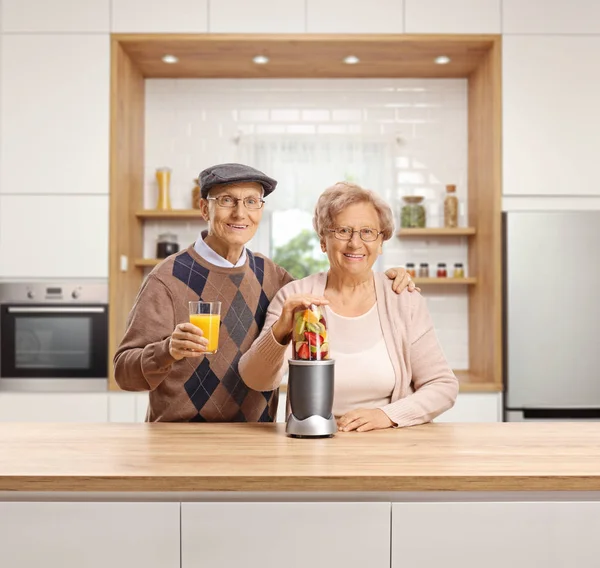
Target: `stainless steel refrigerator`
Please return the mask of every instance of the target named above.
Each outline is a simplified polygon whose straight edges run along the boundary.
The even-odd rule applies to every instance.
[[[503,219],[504,271],[504,323],[505,421],[535,420],[600,420],[600,211],[548,211],[522,212],[506,212]]]

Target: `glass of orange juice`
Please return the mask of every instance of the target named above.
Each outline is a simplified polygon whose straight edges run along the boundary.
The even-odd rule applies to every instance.
[[[208,340],[206,354],[212,354],[217,352],[219,335],[220,319],[221,302],[189,301],[189,318],[191,323],[201,329],[204,337]]]

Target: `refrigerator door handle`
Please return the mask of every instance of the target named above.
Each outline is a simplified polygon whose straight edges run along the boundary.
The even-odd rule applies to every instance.
[[[600,420],[600,408],[588,408],[584,409],[578,408],[568,408],[564,409],[523,409],[522,414],[523,420],[549,420],[556,421],[563,420],[567,421],[574,420]]]

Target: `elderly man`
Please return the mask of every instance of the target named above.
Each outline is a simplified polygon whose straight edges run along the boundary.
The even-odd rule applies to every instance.
[[[254,168],[240,164],[220,164],[202,171],[200,175],[202,216],[209,222],[209,230],[201,235],[195,244],[167,258],[154,268],[143,283],[127,321],[127,329],[114,357],[115,379],[122,389],[132,391],[150,390],[147,421],[248,422],[271,422],[276,418],[278,391],[260,392],[249,389],[241,379],[237,363],[258,336],[263,326],[268,305],[277,292],[293,278],[283,269],[264,256],[253,253],[245,247],[254,235],[262,217],[264,199],[275,189],[277,182]],[[218,352],[204,356],[208,343],[201,330],[189,322],[188,302],[197,300],[222,302]],[[389,278],[396,277],[393,286],[399,293],[410,282],[403,269],[389,271]]]

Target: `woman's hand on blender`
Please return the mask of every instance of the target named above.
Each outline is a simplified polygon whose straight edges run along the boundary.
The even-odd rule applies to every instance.
[[[296,309],[301,308],[310,308],[311,305],[326,305],[330,302],[323,297],[319,297],[305,294],[296,294],[287,298],[283,305],[280,317],[272,326],[272,332],[277,342],[283,345],[288,344],[293,328],[293,315]]]

